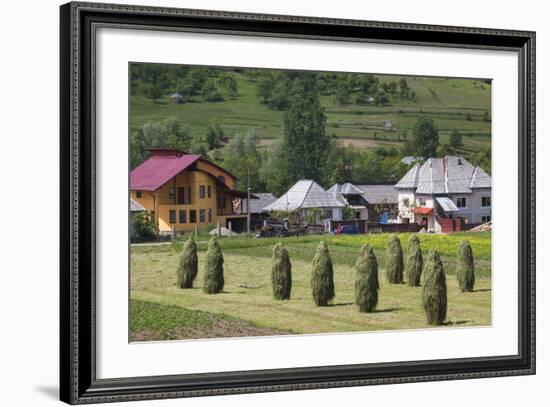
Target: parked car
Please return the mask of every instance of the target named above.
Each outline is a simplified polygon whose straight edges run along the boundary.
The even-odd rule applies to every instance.
[[[340,233],[343,234],[357,234],[359,233],[358,229],[356,225],[343,225],[342,224]],[[333,235],[337,235],[338,233],[338,229],[334,229],[331,233]]]

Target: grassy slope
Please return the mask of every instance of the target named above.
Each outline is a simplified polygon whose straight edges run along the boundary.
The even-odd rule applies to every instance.
[[[484,112],[490,111],[491,86],[480,81],[419,77],[406,77],[409,87],[417,94],[417,101],[395,99],[391,105],[386,107],[349,105],[341,106],[335,103],[333,96],[322,96],[322,103],[326,109],[328,122],[327,131],[346,141],[355,138],[374,140],[374,132],[378,133],[373,145],[391,141],[397,141],[397,134],[405,130],[411,130],[420,114],[430,115],[435,119],[440,129],[441,143],[447,142],[451,129],[456,129],[466,134],[463,138],[465,154],[476,151],[483,146],[490,146],[490,138],[491,124],[482,120]],[[268,109],[266,105],[260,104],[256,94],[256,84],[237,73],[232,73],[238,82],[240,96],[217,103],[202,103],[198,97],[196,103],[176,104],[170,103],[166,96],[158,104],[141,96],[131,97],[131,127],[132,131],[149,121],[160,121],[169,117],[177,117],[189,126],[194,134],[204,134],[209,125],[219,124],[230,135],[236,132],[245,132],[251,128],[256,128],[262,139],[275,139],[281,137],[283,112]],[[392,120],[399,132],[385,132],[380,128],[385,120]],[[399,80],[399,77],[386,76],[379,76],[381,81]],[[472,120],[466,120],[468,112]],[[357,95],[352,95],[353,101]]]
[[[420,305],[421,286],[412,288],[405,285],[387,285],[383,276],[383,248],[388,235],[377,235],[336,238],[328,238],[335,269],[336,298],[333,307],[315,307],[312,301],[309,282],[311,269],[311,259],[319,237],[285,239],[285,244],[290,252],[293,269],[293,288],[291,301],[277,302],[272,299],[270,280],[270,254],[274,239],[223,239],[222,244],[225,260],[225,292],[218,295],[205,295],[199,287],[189,290],[178,289],[175,284],[175,273],[179,252],[168,246],[132,247],[131,264],[131,299],[144,300],[164,305],[174,305],[190,310],[198,310],[237,319],[260,329],[270,329],[300,333],[333,332],[419,328],[426,327],[425,318]],[[423,251],[436,247],[442,253],[447,275],[449,308],[448,319],[450,324],[470,326],[489,325],[491,320],[490,234],[454,234],[442,236],[421,235]],[[363,314],[358,312],[353,302],[354,263],[360,247],[367,240],[374,246],[380,265],[380,300],[377,314]],[[456,248],[460,239],[466,237],[471,241],[476,258],[476,293],[459,293],[454,270]],[[199,274],[194,286],[201,287],[205,251],[199,250]]]

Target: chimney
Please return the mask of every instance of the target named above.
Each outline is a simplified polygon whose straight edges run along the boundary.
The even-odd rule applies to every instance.
[[[170,148],[149,148],[148,150],[151,154],[153,156],[171,156],[178,157],[182,156],[185,152],[176,149]]]

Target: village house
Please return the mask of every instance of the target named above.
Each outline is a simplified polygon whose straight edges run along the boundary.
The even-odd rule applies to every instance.
[[[361,184],[356,186],[363,192],[363,196],[367,203],[368,218],[370,222],[377,223],[385,223],[395,221],[397,217],[398,205],[398,194],[393,184],[369,184],[365,185]]]
[[[176,92],[170,95],[170,100],[171,98],[172,103],[182,103],[184,99],[184,97],[180,94]]]
[[[395,186],[398,193],[398,222],[403,223],[415,222],[422,225],[427,231],[442,232],[449,232],[461,230],[465,223],[476,224],[491,221],[491,177],[482,169],[478,166],[474,166],[462,157],[452,156],[446,156],[442,158],[430,158],[421,165],[415,164]]]
[[[234,185],[236,177],[226,170],[197,154],[189,154],[175,149],[158,148],[149,150],[152,156],[130,172],[130,185],[131,199],[151,213],[160,234],[191,231],[197,227],[219,224],[227,228],[230,221],[233,230],[240,231],[246,230],[246,206],[239,203],[247,197],[247,192],[235,190]],[[234,209],[238,206],[239,210]]]
[[[260,228],[263,224],[269,217],[269,212],[266,210],[264,208],[277,200],[277,197],[271,193],[261,193],[253,192],[252,194],[257,198],[250,201],[251,228],[256,229]],[[242,204],[246,205],[246,202],[243,201]]]
[[[327,192],[333,195],[353,211],[353,218],[356,219],[364,220],[368,219],[368,213],[367,202],[363,196],[363,191],[353,184],[348,182],[349,183],[335,183]]]
[[[293,185],[288,191],[275,201],[263,208],[266,211],[271,211],[296,212],[300,220],[304,221],[310,215],[319,213],[321,219],[315,220],[318,224],[323,220],[342,220],[342,210],[346,204],[324,189],[314,181],[310,180],[300,180]]]
[[[334,195],[348,206],[353,212],[353,219],[360,220],[366,220],[377,223],[385,223],[396,218],[398,199],[397,192],[394,185],[389,184],[385,185],[381,184],[375,184],[355,185],[351,183],[344,183],[342,184],[336,183],[327,191]]]

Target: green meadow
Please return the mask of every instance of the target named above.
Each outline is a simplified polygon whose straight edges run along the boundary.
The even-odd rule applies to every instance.
[[[404,143],[403,131],[410,139],[412,129],[419,116],[426,115],[434,119],[440,130],[440,144],[447,143],[452,129],[458,130],[463,136],[463,147],[457,152],[467,156],[491,145],[491,124],[486,115],[491,113],[491,86],[484,81],[427,77],[405,77],[410,88],[416,95],[415,100],[392,98],[387,106],[359,105],[354,102],[359,92],[351,94],[352,104],[340,105],[333,95],[320,96],[327,118],[327,133],[332,134],[345,145],[351,144],[361,148],[369,148],[386,145],[399,145]],[[219,125],[229,138],[238,133],[244,133],[255,128],[264,146],[281,137],[283,130],[283,111],[271,109],[260,101],[257,95],[257,82],[239,72],[229,72],[238,85],[238,95],[219,102],[205,102],[201,96],[194,97],[193,101],[180,104],[172,103],[167,94],[155,101],[140,95],[131,97],[131,132],[149,122],[158,122],[170,117],[178,118],[195,134],[205,134],[210,126]],[[375,75],[383,83],[400,80],[399,76]],[[393,123],[394,131],[385,131],[383,125],[388,120]]]
[[[386,282],[384,275],[384,253],[389,234],[332,237],[308,236],[284,239],[292,264],[292,292],[290,301],[277,301],[273,299],[271,289],[271,250],[277,239],[242,237],[224,238],[219,241],[223,251],[225,286],[222,293],[213,295],[202,293],[206,241],[198,238],[199,273],[192,289],[181,289],[176,286],[176,270],[181,249],[181,241],[170,244],[131,246],[131,315],[130,340],[136,341],[219,337],[319,333],[428,328],[421,304],[421,287],[410,287],[405,284],[393,285]],[[438,250],[442,257],[447,278],[448,304],[447,322],[443,327],[482,326],[491,325],[491,233],[465,233],[445,235],[419,234],[424,257],[430,249]],[[373,313],[359,313],[354,302],[354,265],[361,248],[367,242],[374,248],[379,264],[380,289],[377,310]],[[311,261],[320,238],[327,241],[333,263],[336,296],[331,306],[318,308],[313,302],[310,289]],[[476,284],[474,292],[464,293],[459,291],[455,273],[456,252],[461,239],[469,239],[475,256]],[[401,233],[400,238],[405,254],[409,235]]]

